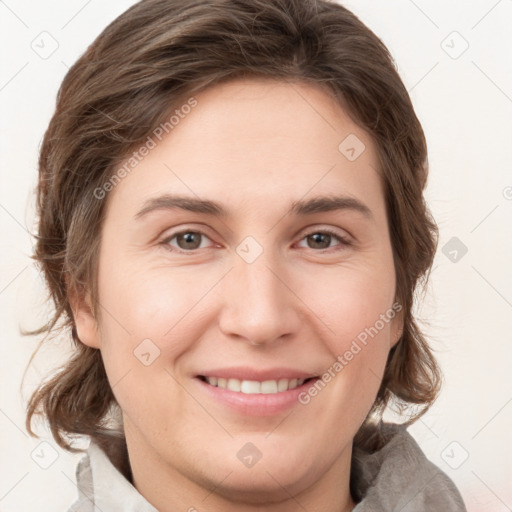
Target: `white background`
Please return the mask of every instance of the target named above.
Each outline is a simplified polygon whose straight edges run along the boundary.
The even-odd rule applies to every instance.
[[[431,168],[427,198],[441,231],[440,244],[428,294],[419,313],[445,374],[445,384],[439,402],[410,430],[428,456],[458,484],[470,512],[512,511],[512,271],[512,27],[512,0],[484,0],[471,2],[411,0],[353,0],[345,3],[389,46],[427,135]],[[7,512],[35,510],[42,512],[65,510],[75,498],[74,467],[78,458],[56,448],[52,438],[43,431],[43,446],[24,431],[24,400],[32,384],[54,366],[64,349],[52,342],[28,373],[26,389],[21,393],[21,378],[38,340],[20,335],[19,328],[35,328],[49,312],[40,278],[29,257],[33,246],[28,232],[34,232],[33,200],[39,144],[54,108],[57,89],[69,67],[109,22],[131,5],[133,1],[57,0],[42,2],[0,0],[0,43],[2,49],[0,75],[1,134],[0,243],[0,373],[2,381],[0,411],[0,511]],[[468,252],[453,263],[441,250],[453,236],[467,247]],[[33,50],[39,45],[41,53],[59,47],[45,60]]]

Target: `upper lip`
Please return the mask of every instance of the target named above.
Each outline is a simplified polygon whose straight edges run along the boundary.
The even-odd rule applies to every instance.
[[[222,368],[207,370],[197,375],[199,376],[210,377],[218,377],[227,379],[232,378],[240,380],[245,380],[260,381],[286,379],[306,379],[318,376],[313,373],[291,368],[279,367],[280,368],[257,369],[249,367],[231,367],[229,368]]]

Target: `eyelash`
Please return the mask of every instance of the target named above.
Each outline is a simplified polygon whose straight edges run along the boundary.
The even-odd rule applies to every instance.
[[[164,239],[161,243],[166,249],[172,252],[184,254],[193,254],[199,250],[199,248],[188,250],[179,249],[170,245],[170,241],[182,234],[191,233],[198,234],[207,238],[210,239],[207,234],[200,230],[186,229],[174,233]],[[352,245],[352,243],[348,238],[344,237],[332,230],[325,228],[327,229],[318,229],[305,234],[300,240],[301,241],[314,234],[324,234],[329,235],[336,239],[340,243],[339,248],[334,250],[342,250],[347,247]],[[317,250],[311,249],[315,252],[323,253],[331,250],[334,248],[331,247]]]

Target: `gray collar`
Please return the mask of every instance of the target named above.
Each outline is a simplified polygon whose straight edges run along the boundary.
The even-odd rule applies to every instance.
[[[371,451],[356,447],[353,449],[351,484],[352,493],[355,499],[361,500],[352,512],[424,512],[428,511],[459,512],[466,512],[466,508],[459,492],[447,475],[426,458],[419,446],[403,426],[392,424],[380,424],[380,432],[384,444],[379,450]]]

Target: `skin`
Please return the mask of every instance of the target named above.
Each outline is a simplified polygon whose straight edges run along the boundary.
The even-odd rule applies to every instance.
[[[93,317],[88,296],[74,308],[78,335],[84,344],[101,350],[110,384],[121,408],[135,486],[159,511],[295,511],[299,509],[338,512],[353,509],[354,503],[348,491],[352,440],[375,400],[389,350],[397,340],[403,322],[398,314],[306,406],[298,403],[280,414],[260,417],[241,414],[207,397],[195,378],[200,370],[243,365],[258,368],[284,366],[320,374],[351,346],[352,341],[395,303],[395,274],[383,192],[375,146],[369,137],[324,90],[312,85],[261,80],[238,80],[209,88],[195,96],[199,104],[110,192],[100,251],[98,284],[101,319]],[[134,217],[147,200],[167,192],[219,201],[230,213],[224,218],[176,209],[158,209],[135,221]],[[358,199],[371,209],[371,218],[349,209],[299,216],[287,214],[292,201],[327,195],[343,195]],[[355,134],[367,147],[357,159],[351,162],[337,148],[349,134]],[[247,263],[235,250],[247,236],[252,236],[264,251],[253,263]],[[143,339],[151,339],[161,354],[147,367],[133,353]],[[249,441],[263,454],[258,463],[248,469],[237,457],[238,451]],[[318,247],[310,235],[330,229],[351,242],[348,246],[333,236]],[[202,232],[194,249],[173,235],[183,231]]]

